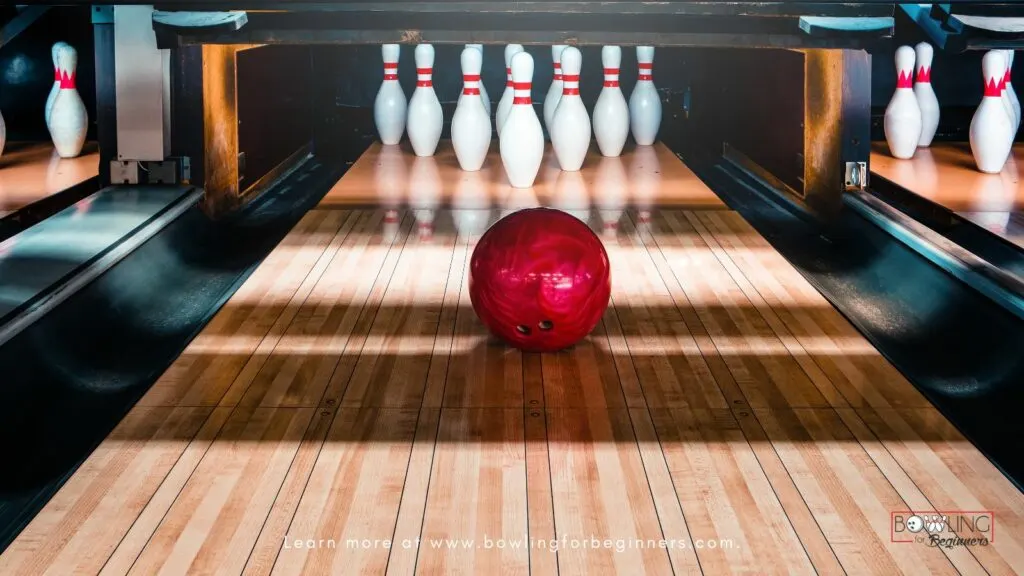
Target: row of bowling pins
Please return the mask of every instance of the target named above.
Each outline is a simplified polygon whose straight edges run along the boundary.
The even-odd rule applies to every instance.
[[[84,145],[88,127],[88,113],[77,89],[75,82],[77,66],[77,51],[66,42],[57,42],[52,47],[51,52],[54,69],[54,81],[46,102],[44,114],[46,124],[55,148],[61,158],[73,158],[80,154]],[[0,155],[6,143],[6,125],[0,113]]]
[[[896,50],[897,87],[886,109],[884,124],[885,135],[891,153],[895,158],[910,159],[919,147],[928,147],[934,137],[940,117],[939,105],[930,81],[933,56],[932,46],[923,42],[914,47],[902,46]],[[970,144],[977,167],[981,172],[992,173],[1000,172],[1008,159],[1014,139],[1021,122],[1021,106],[1012,85],[1011,77],[1014,52],[1010,50],[991,50],[983,57],[982,68],[984,84],[984,96],[972,119],[970,130]]]
[[[375,102],[374,113],[378,131],[385,145],[397,144],[406,129],[415,153],[420,156],[433,155],[439,140],[443,119],[440,105],[431,83],[434,52],[430,44],[416,47],[417,88],[406,108],[405,97],[397,81],[398,45],[385,45],[382,49],[385,69],[384,80]],[[618,46],[607,46],[602,51],[605,76],[604,87],[594,110],[594,133],[603,156],[619,156],[631,127],[634,137],[639,145],[651,145],[656,137],[661,118],[661,103],[652,79],[653,47],[639,47],[637,51],[640,74],[628,106],[617,81],[622,52]],[[517,43],[505,48],[507,85],[495,112],[495,123],[502,159],[511,183],[516,187],[532,187],[543,156],[544,140],[539,120],[532,106],[531,91],[534,67],[532,57]],[[561,45],[552,48],[555,76],[544,103],[543,114],[560,166],[567,171],[579,170],[589,147],[592,123],[579,95],[579,74],[583,59],[578,49]],[[482,64],[482,45],[466,45],[461,57],[464,85],[452,121],[452,141],[460,166],[467,171],[480,170],[491,142],[490,101],[480,80]],[[514,128],[509,140],[502,136],[510,120]]]

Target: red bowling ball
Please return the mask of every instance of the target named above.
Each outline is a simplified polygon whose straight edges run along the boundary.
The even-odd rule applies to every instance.
[[[555,351],[573,345],[591,332],[600,320],[609,302],[611,286],[608,256],[600,240],[583,222],[564,212],[543,208],[519,210],[502,219],[485,232],[473,252],[470,264],[469,289],[473,308],[480,319],[493,333],[515,347],[528,351]]]

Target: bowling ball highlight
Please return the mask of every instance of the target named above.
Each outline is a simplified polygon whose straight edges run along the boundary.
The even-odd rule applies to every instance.
[[[555,351],[573,345],[591,332],[600,320],[609,302],[611,286],[608,256],[599,238],[581,221],[561,211],[543,208],[518,211],[500,220],[484,233],[473,252],[470,263],[469,288],[472,305],[477,315],[490,331],[514,347],[529,351]]]

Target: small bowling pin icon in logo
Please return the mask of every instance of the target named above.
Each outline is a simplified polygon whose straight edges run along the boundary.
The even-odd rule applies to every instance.
[[[923,519],[925,530],[930,534],[938,534],[944,531],[947,521],[947,516],[936,514],[931,515],[925,515]]]

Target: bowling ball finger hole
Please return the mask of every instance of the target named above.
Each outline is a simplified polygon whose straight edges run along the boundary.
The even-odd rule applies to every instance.
[[[553,322],[552,322],[548,320],[543,320],[545,321],[541,321],[538,325],[538,328],[542,331],[547,331],[552,329],[553,327]]]
[[[519,325],[515,328],[520,334],[524,335],[528,335],[532,332],[531,331],[529,327],[525,325]]]

